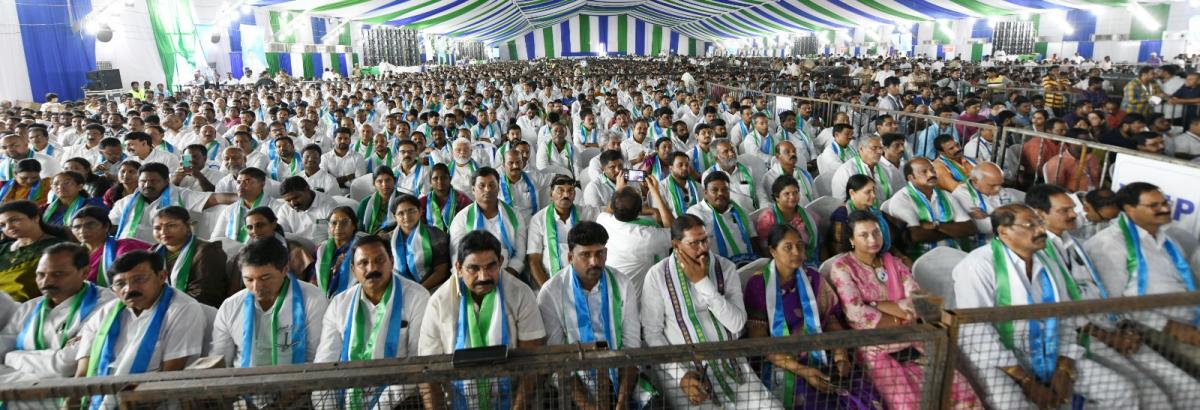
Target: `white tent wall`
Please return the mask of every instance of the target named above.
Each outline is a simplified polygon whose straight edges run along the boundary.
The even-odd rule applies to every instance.
[[[32,93],[29,76],[26,67],[26,61],[18,18],[15,0],[0,0],[0,54],[7,63],[7,68],[0,71],[0,100],[9,100],[28,101],[32,100]]]
[[[117,18],[110,25],[113,31],[113,38],[108,42],[96,42],[96,58],[98,62],[110,62],[113,68],[119,70],[125,88],[132,81],[159,83],[165,83],[165,78],[155,42],[146,2],[133,2],[133,7],[123,7]]]

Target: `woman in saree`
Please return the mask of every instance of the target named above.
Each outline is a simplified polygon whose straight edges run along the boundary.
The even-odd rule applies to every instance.
[[[829,273],[830,280],[843,307],[847,322],[852,329],[870,329],[902,326],[912,324],[916,319],[911,296],[919,287],[909,270],[898,258],[883,250],[882,232],[877,217],[868,211],[859,210],[849,214],[848,221],[850,251],[834,260]],[[917,343],[898,343],[857,348],[857,360],[867,368],[867,373],[876,389],[882,396],[889,409],[897,410],[921,408],[923,379],[923,347]],[[983,407],[963,375],[955,371],[951,394],[952,407],[958,409],[976,409]]]
[[[772,261],[750,278],[744,290],[744,299],[748,317],[747,326],[749,337],[783,337],[793,334],[815,334],[843,329],[839,316],[840,308],[837,295],[827,282],[814,270],[805,266],[807,245],[801,239],[800,233],[791,225],[776,225],[769,231],[767,242]],[[854,409],[882,409],[881,399],[859,373],[854,373],[851,358],[845,348],[831,351],[798,352],[794,354],[769,354],[763,364],[763,381],[784,403],[785,408],[794,409],[845,408]]]
[[[133,238],[117,239],[110,234],[113,225],[109,217],[106,208],[98,206],[85,206],[77,212],[71,222],[67,225],[77,240],[89,250],[89,269],[87,279],[103,287],[108,287],[111,283],[109,270],[118,256],[136,250],[148,250],[152,245]]]
[[[896,243],[903,240],[900,224],[893,221],[892,217],[880,210],[877,202],[875,181],[866,175],[858,174],[850,177],[847,182],[846,189],[847,202],[836,210],[830,215],[829,234],[825,243],[826,254],[822,260],[825,260],[850,251],[848,237],[850,233],[848,222],[848,216],[855,211],[860,210],[870,211],[880,222],[883,236],[883,249],[900,258],[906,265],[911,266],[912,261],[906,256],[895,250],[904,248]]]

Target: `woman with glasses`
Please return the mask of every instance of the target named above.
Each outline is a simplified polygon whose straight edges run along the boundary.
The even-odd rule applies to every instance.
[[[109,234],[112,227],[112,223],[105,208],[97,206],[86,206],[79,210],[67,225],[77,240],[83,244],[89,251],[89,272],[86,279],[106,288],[111,284],[111,270],[113,262],[121,255],[136,250],[146,250],[150,248],[150,244],[134,239],[116,239]]]
[[[332,210],[328,218],[329,238],[317,247],[316,261],[311,281],[319,287],[327,296],[332,297],[347,289],[356,282],[351,270],[351,250],[355,241],[361,234],[358,230],[357,217],[355,211],[347,206],[340,206]]]
[[[41,294],[36,281],[36,266],[44,250],[52,245],[69,240],[69,235],[62,228],[45,224],[39,217],[39,209],[35,203],[25,200],[19,200],[0,205],[0,231],[5,236],[0,243],[0,292],[6,293],[18,302],[23,302]]]
[[[749,279],[744,290],[744,296],[747,319],[746,328],[750,337],[784,337],[803,334],[811,335],[844,329],[840,319],[841,307],[835,290],[814,269],[805,267],[807,247],[799,232],[791,225],[775,225],[767,235],[767,244],[772,260]],[[769,354],[764,362],[764,381],[789,409],[844,408],[860,410],[882,408],[881,398],[862,378],[862,373],[854,371],[850,355],[845,348],[829,351],[797,352],[793,354]]]
[[[219,308],[223,300],[241,288],[240,281],[230,280],[226,270],[228,259],[220,243],[201,240],[193,234],[189,213],[184,207],[172,206],[158,211],[153,220],[153,234],[158,243],[150,250],[161,256],[169,273],[168,284],[196,299],[200,303]]]
[[[878,220],[870,211],[859,210],[851,213],[847,222],[850,251],[835,259],[829,273],[830,281],[840,300],[848,325],[854,329],[872,329],[904,326],[914,323],[916,318],[911,296],[919,288],[909,269],[900,260],[883,249],[883,234]],[[917,343],[899,343],[879,346],[868,346],[857,349],[857,361],[864,364],[875,387],[881,394],[890,409],[915,409],[921,407],[924,348]],[[956,372],[951,397],[954,408],[982,408],[981,404],[964,378]]]
[[[395,222],[385,227],[378,235],[389,240],[396,272],[405,278],[421,284],[428,290],[432,291],[448,278],[450,261],[449,237],[444,231],[428,225],[424,222],[419,199],[409,194],[399,194],[391,203],[390,209]]]
[[[72,218],[83,208],[87,206],[104,207],[102,199],[92,197],[84,190],[85,178],[79,174],[68,170],[57,174],[51,181],[51,193],[49,202],[42,207],[42,220],[48,224],[69,227]]]

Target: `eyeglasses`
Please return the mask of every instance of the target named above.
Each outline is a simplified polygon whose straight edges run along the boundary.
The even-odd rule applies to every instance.
[[[1013,223],[1011,226],[1021,227],[1025,229],[1031,230],[1035,228],[1044,228],[1047,224],[1045,220],[1040,219],[1035,221],[1026,223]]]
[[[1162,201],[1157,203],[1143,204],[1139,203],[1137,206],[1142,207],[1147,207],[1153,209],[1164,208],[1172,208],[1173,201],[1169,199],[1165,199]]]

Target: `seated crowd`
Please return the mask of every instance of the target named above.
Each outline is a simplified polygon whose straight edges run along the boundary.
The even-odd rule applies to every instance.
[[[1172,203],[1155,185],[1143,182],[1108,190],[1100,164],[1108,153],[1064,142],[1070,138],[1189,158],[1200,154],[1200,74],[1145,66],[1117,102],[1101,92],[1068,107],[1066,94],[1102,90],[1107,80],[1076,65],[1036,67],[1043,94],[1031,98],[988,90],[1005,72],[1031,76],[1028,65],[970,67],[959,61],[823,59],[818,62],[606,59],[583,65],[570,61],[491,64],[393,76],[300,82],[281,75],[277,81],[137,91],[115,98],[48,104],[45,111],[0,106],[0,248],[0,382],[182,370],[204,357],[220,357],[229,368],[450,354],[460,349],[502,345],[520,347],[601,342],[618,349],[904,326],[916,322],[913,294],[921,289],[911,268],[924,254],[953,255],[962,260],[940,276],[952,287],[955,308],[999,307],[1195,291],[1200,254],[1183,245],[1197,236],[1171,227]],[[598,394],[613,394],[619,409],[662,401],[675,408],[921,408],[924,347],[918,342],[766,356],[761,364],[742,359],[643,366],[543,380],[530,376],[313,393],[310,405],[329,408],[383,407],[420,399],[427,408],[526,408],[538,383],[571,383],[580,409]],[[973,375],[954,373],[950,395],[955,408],[1047,408],[1070,404],[1109,408],[1186,407],[1200,399],[1200,385],[1173,356],[1142,345],[1144,339],[1166,339],[1180,351],[1200,345],[1194,308],[1145,313],[967,325],[961,347]],[[780,113],[762,94],[713,93],[704,80],[766,86],[779,70],[801,78],[794,93],[875,107],[817,106],[805,99]],[[1065,138],[1001,141],[1004,128],[1024,128]],[[816,67],[849,66],[844,82],[819,83]],[[116,408],[112,395],[84,398],[89,408]],[[985,71],[977,82],[962,79],[971,68]],[[685,75],[662,79],[667,64]],[[282,398],[255,397],[258,406]]]

